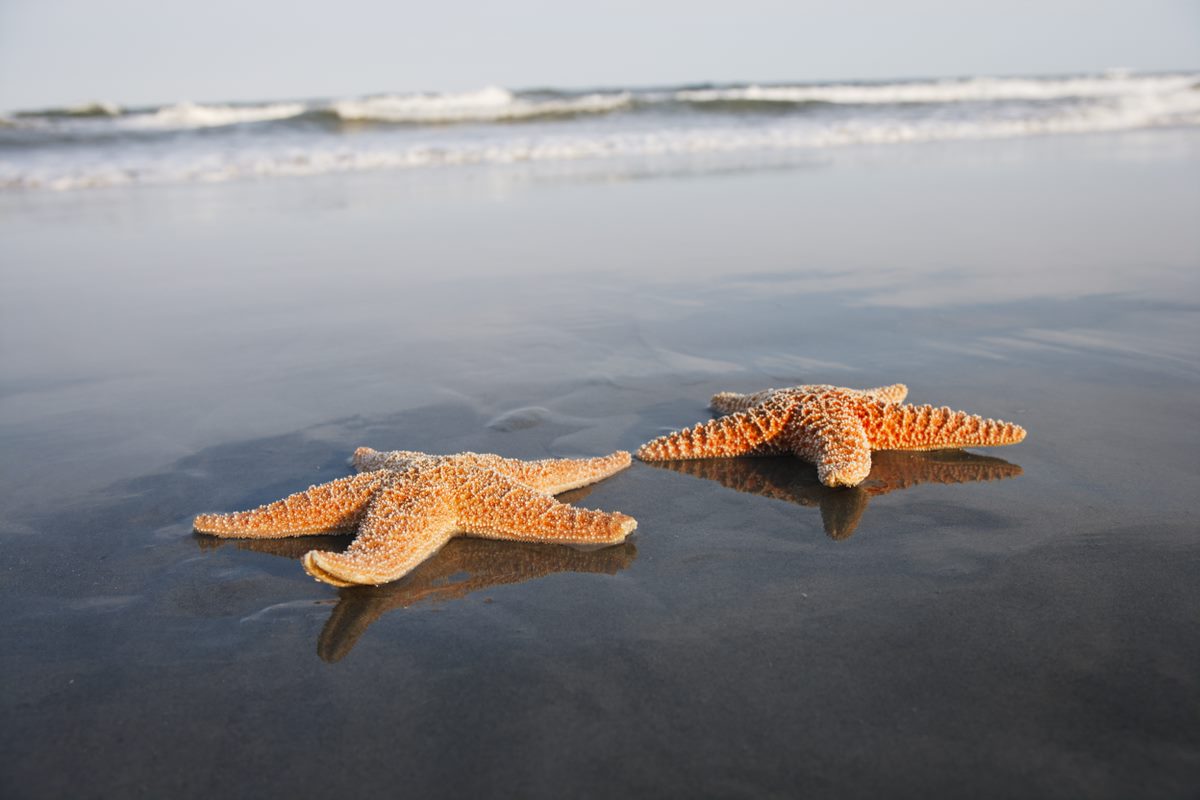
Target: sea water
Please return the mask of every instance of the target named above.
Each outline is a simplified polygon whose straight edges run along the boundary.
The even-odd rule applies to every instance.
[[[105,101],[74,108],[12,111],[0,117],[0,188],[70,189],[144,183],[223,181],[242,178],[490,164],[525,164],[542,171],[651,173],[782,165],[850,145],[984,139],[1200,125],[1200,73],[1139,74],[1112,72],[1098,75],[1008,78],[987,77],[871,83],[711,84],[652,88],[538,89],[517,91],[496,87],[456,93],[433,92],[227,104],[180,103],[127,108]]]

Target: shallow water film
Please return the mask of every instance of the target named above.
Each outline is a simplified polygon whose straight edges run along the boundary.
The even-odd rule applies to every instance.
[[[0,470],[1,573],[0,792],[9,797],[385,794],[518,796],[1191,797],[1200,783],[1200,546],[1195,523],[1200,484],[1200,180],[1200,138],[1191,128],[1159,131],[848,149],[768,170],[692,168],[654,176],[610,166],[568,175],[510,166],[0,195]],[[1030,432],[1023,444],[987,450],[876,454],[869,479],[851,491],[820,486],[813,466],[791,457],[640,464],[562,499],[635,517],[639,528],[625,545],[595,550],[458,538],[402,580],[385,586],[335,589],[308,578],[297,560],[307,549],[342,549],[346,536],[239,542],[192,533],[196,513],[245,509],[348,474],[356,446],[538,458],[605,455],[708,417],[711,394],[814,382],[860,387],[905,382],[911,399],[1017,422]]]

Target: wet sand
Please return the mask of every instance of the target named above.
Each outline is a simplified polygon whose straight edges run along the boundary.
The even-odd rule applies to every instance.
[[[0,197],[0,235],[6,243],[0,303],[0,540],[4,543],[0,790],[11,797],[365,793],[555,795],[1191,797],[1200,781],[1200,551],[1194,502],[1200,489],[1200,262],[1200,138],[1184,130],[852,152],[786,171],[726,174],[545,176],[515,168]],[[640,527],[627,545],[591,552],[460,539],[396,585],[338,590],[311,581],[296,560],[309,546],[342,547],[344,538],[240,544],[191,533],[195,513],[246,508],[345,474],[355,445],[532,457],[601,455],[705,418],[711,393],[800,383],[909,384],[910,398],[1019,422],[1031,432],[1022,445],[967,453],[883,454],[860,490],[821,488],[810,465],[790,459],[640,465],[567,498],[636,516]]]

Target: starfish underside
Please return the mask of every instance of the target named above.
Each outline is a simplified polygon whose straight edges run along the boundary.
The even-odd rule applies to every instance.
[[[574,508],[552,496],[600,480],[630,465],[627,451],[590,459],[551,459],[529,462],[487,454],[466,453],[450,456],[434,456],[412,451],[381,452],[359,447],[353,458],[358,474],[313,487],[257,509],[230,514],[204,514],[195,518],[194,530],[227,538],[275,538],[357,530],[356,538],[344,553],[311,550],[302,557],[305,570],[318,580],[337,586],[386,583],[401,578],[459,534],[502,540],[600,546],[620,543],[636,528],[636,521],[627,515]]]
[[[1018,425],[942,408],[903,404],[908,390],[902,383],[863,391],[826,385],[806,385],[768,390],[748,395],[724,392],[713,396],[711,406],[725,416],[657,438],[639,448],[637,455],[642,460],[655,461],[790,453],[816,464],[819,480],[827,486],[856,486],[870,474],[872,450],[924,450],[1013,444],[1024,439],[1026,431]]]

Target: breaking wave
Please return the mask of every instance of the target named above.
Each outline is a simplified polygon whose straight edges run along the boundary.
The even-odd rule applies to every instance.
[[[572,95],[546,93],[519,95],[497,86],[477,91],[457,93],[394,94],[321,102],[290,102],[253,105],[247,104],[210,105],[186,102],[156,108],[126,111],[113,104],[96,103],[76,108],[15,113],[12,118],[28,127],[70,132],[76,135],[139,131],[174,131],[306,119],[331,119],[336,121],[423,124],[441,124],[479,122],[505,122],[608,113],[632,105],[633,96],[630,92],[596,93]]]
[[[628,107],[633,100],[630,92],[596,93],[573,96],[525,97],[498,87],[490,87],[476,92],[437,94],[386,95],[357,100],[343,100],[332,103],[330,109],[340,120],[430,124],[464,122],[498,122],[590,114],[602,114]]]
[[[740,164],[820,148],[1118,131],[1173,126],[1200,126],[1200,74],[1119,75],[1045,79],[978,78],[903,83],[704,87],[628,90],[514,92],[494,87],[473,92],[382,95],[343,100],[215,105],[182,104],[126,111],[111,104],[0,116],[0,189],[68,189],[147,183],[221,181],[248,178],[459,165],[638,160],[640,168],[670,170],[680,157],[727,157]],[[783,109],[762,113],[763,104]]]
[[[1040,101],[1169,95],[1197,89],[1197,75],[1131,76],[1115,75],[1110,77],[1083,77],[1052,79],[997,78],[984,77],[915,82],[870,84],[784,85],[762,85],[684,90],[673,93],[676,100],[693,103],[743,101],[753,103],[826,103],[846,105],[915,104],[1012,101]]]
[[[143,129],[173,130],[216,127],[287,119],[299,116],[305,112],[307,107],[302,103],[278,103],[250,106],[226,105],[204,105],[185,102],[160,108],[150,112],[123,115],[118,122],[121,128],[132,130]]]

